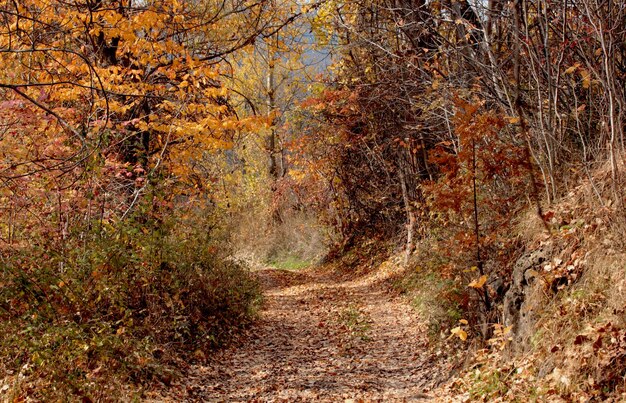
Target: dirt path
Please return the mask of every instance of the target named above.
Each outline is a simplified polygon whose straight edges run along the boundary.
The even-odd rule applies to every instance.
[[[441,372],[427,355],[425,332],[415,313],[403,299],[391,296],[381,284],[390,274],[383,271],[358,279],[346,280],[316,268],[297,272],[263,269],[256,272],[265,290],[266,303],[259,322],[245,345],[220,351],[204,366],[193,366],[180,400],[193,401],[251,401],[255,402],[336,401],[419,401],[428,398],[428,391],[441,376]]]

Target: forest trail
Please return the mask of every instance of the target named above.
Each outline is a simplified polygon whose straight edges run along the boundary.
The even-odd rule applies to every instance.
[[[391,274],[380,271],[358,278],[349,279],[320,268],[311,268],[299,271],[288,271],[264,268],[255,271],[264,289],[266,299],[260,319],[244,344],[219,351],[204,365],[193,366],[189,375],[178,390],[182,394],[174,399],[181,401],[240,401],[267,402],[326,401],[330,402],[389,401],[409,402],[429,399],[428,392],[441,379],[444,372],[428,354],[426,330],[404,298],[393,295],[383,284]]]

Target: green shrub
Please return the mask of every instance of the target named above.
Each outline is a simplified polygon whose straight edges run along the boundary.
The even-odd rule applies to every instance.
[[[259,289],[245,268],[221,255],[222,243],[211,238],[208,229],[201,225],[187,226],[182,219],[150,220],[138,215],[119,228],[103,227],[55,243],[37,244],[3,253],[0,272],[0,381],[11,382],[14,396],[28,396],[44,400],[66,399],[68,395],[94,400],[121,398],[127,384],[143,385],[153,380],[170,381],[177,365],[191,352],[205,351],[225,341],[237,329],[246,325],[253,319],[260,296]]]
[[[462,296],[454,281],[443,278],[439,272],[429,269],[416,267],[396,281],[394,285],[397,290],[410,296],[414,308],[419,312],[421,317],[428,326],[429,339],[433,342],[440,342],[442,334],[447,335],[449,329],[457,325],[459,319],[463,318],[465,312],[463,307],[459,302]]]

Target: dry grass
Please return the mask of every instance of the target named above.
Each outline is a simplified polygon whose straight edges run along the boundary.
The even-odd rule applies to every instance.
[[[241,213],[236,226],[233,230],[232,241],[239,255],[246,255],[252,260],[282,268],[304,267],[319,260],[325,254],[328,235],[324,231],[324,227],[319,224],[316,218],[304,212],[298,211],[289,211],[282,214],[280,223],[259,214],[252,212]]]

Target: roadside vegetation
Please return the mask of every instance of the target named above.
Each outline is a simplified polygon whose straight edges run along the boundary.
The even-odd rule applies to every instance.
[[[0,343],[0,368],[5,377],[2,382],[10,388],[9,401],[25,395],[38,400],[64,399],[69,391],[75,397],[90,400],[122,400],[141,397],[140,390],[154,382],[169,384],[178,376],[186,360],[200,360],[253,320],[261,299],[257,284],[249,276],[247,269],[215,252],[224,246],[207,227],[194,220],[193,226],[175,213],[162,220],[156,220],[141,208],[121,227],[96,228],[82,233],[82,238],[69,239],[63,242],[48,243],[43,239],[37,244],[23,246],[2,260],[0,299],[2,303],[0,330],[3,336]]]

